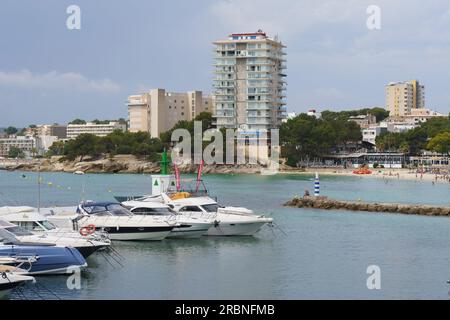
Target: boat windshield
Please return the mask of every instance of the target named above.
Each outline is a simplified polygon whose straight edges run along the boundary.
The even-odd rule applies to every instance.
[[[137,207],[139,208],[134,208],[132,211],[133,214],[140,215],[173,215],[174,213],[170,208],[166,207],[151,208],[141,207]]]
[[[219,205],[217,204],[206,204],[208,205],[203,205],[201,206],[205,211],[213,213],[217,212],[219,208]]]
[[[112,215],[117,216],[128,216],[132,215],[129,210],[126,209],[126,208],[119,204],[111,204],[106,207],[107,209]]]
[[[89,214],[100,216],[107,216],[111,215],[116,216],[132,216],[131,212],[126,209],[126,208],[119,204],[111,204],[107,205],[102,205],[84,206],[84,210]]]
[[[34,234],[31,232],[18,226],[13,226],[11,227],[5,228],[7,231],[15,235],[16,236],[29,236]]]
[[[45,230],[51,230],[56,229],[56,226],[50,222],[46,220],[42,221],[37,222],[45,228]]]

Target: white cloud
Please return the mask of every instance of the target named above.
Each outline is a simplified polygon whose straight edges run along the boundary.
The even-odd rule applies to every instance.
[[[55,71],[40,74],[34,73],[28,70],[20,70],[22,71],[10,72],[0,71],[0,86],[18,87],[28,89],[64,89],[88,92],[116,92],[120,90],[120,86],[116,83],[109,79],[92,80],[87,78],[79,73],[71,72],[62,73]]]

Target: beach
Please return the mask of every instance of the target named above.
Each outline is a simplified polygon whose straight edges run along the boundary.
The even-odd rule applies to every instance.
[[[285,173],[304,174],[308,175],[315,174],[317,171],[319,175],[338,176],[351,176],[363,178],[374,178],[386,180],[405,180],[430,183],[441,183],[450,184],[448,174],[442,173],[438,174],[429,172],[420,173],[413,169],[388,169],[384,168],[380,169],[371,169],[372,174],[356,174],[352,172],[356,169],[330,168],[306,168],[304,172],[291,171]]]

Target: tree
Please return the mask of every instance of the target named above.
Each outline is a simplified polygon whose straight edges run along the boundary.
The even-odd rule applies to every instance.
[[[340,147],[352,142],[356,142],[360,141],[362,137],[360,128],[357,123],[348,121],[348,114],[341,112],[339,113],[326,110],[324,118],[323,113],[321,120],[303,113],[292,119],[290,119],[280,127],[280,140],[282,148],[282,156],[287,158],[287,165],[295,166],[302,158],[309,158],[320,157],[330,153]]]
[[[78,124],[78,125],[82,124],[86,124],[86,121],[81,119],[77,119],[79,118],[76,119],[68,123],[71,124]]]
[[[389,111],[386,110],[386,109],[378,107],[376,107],[369,110],[368,113],[376,117],[376,121],[378,122],[382,121],[388,117],[389,115]]]
[[[443,132],[438,134],[428,142],[427,147],[427,149],[443,154],[448,154],[450,151],[450,132]]]
[[[11,127],[6,128],[5,133],[8,135],[13,135],[17,133],[18,131],[19,130],[15,127],[9,126]]]
[[[16,147],[11,147],[8,153],[8,157],[11,158],[21,158],[21,159],[25,157],[24,151]]]

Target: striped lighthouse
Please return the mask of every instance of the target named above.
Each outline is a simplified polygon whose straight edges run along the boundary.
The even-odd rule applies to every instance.
[[[315,174],[314,191],[314,196],[319,196],[320,194],[320,188],[319,175],[317,171]]]

